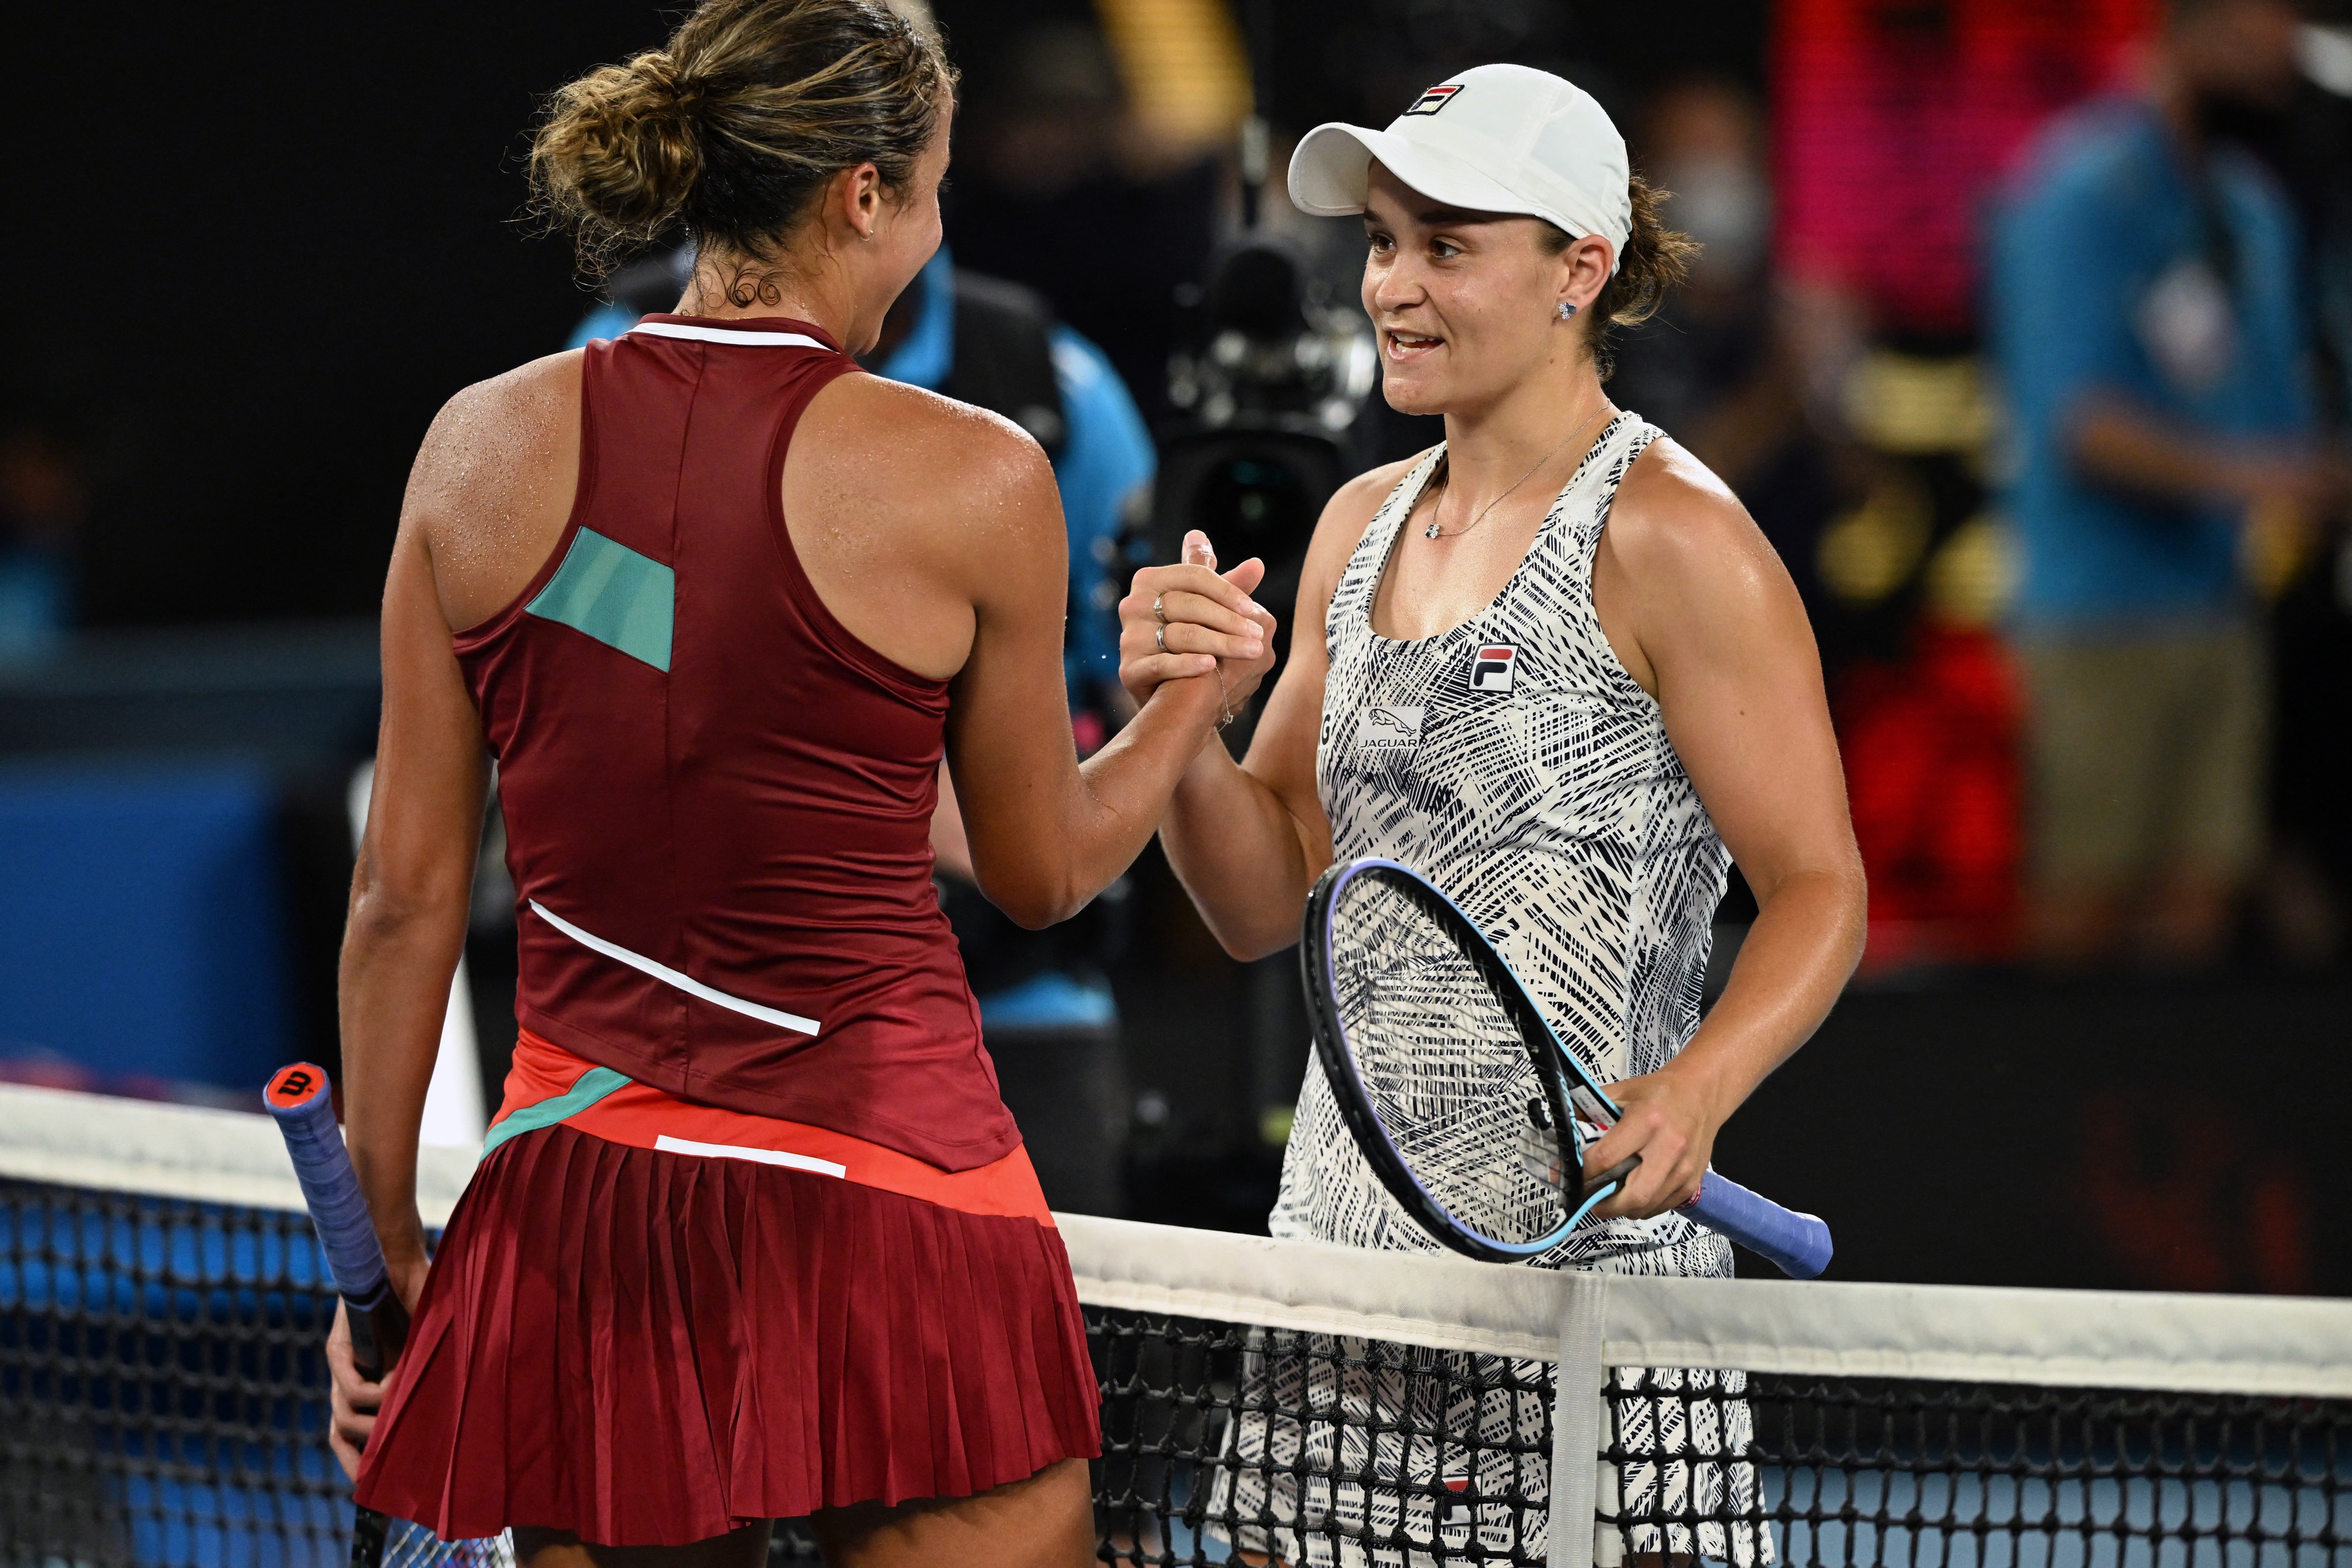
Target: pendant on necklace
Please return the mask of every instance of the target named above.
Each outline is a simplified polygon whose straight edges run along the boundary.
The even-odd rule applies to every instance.
[[[1432,540],[1438,539],[1441,535],[1438,525],[1433,520],[1427,527],[1425,531],[1425,537]]]

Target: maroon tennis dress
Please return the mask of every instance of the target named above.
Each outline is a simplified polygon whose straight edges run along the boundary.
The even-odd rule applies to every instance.
[[[658,317],[585,352],[578,499],[551,558],[508,609],[455,640],[499,762],[520,928],[521,1043],[485,1157],[444,1237],[357,1482],[362,1503],[456,1539],[542,1525],[605,1545],[685,1545],[751,1521],[864,1501],[971,1495],[1099,1448],[1097,1399],[1067,1260],[986,1057],[958,950],[932,890],[929,838],[948,690],[866,648],[829,614],[798,563],[780,505],[783,456],[808,400],[856,363],[804,322]]]

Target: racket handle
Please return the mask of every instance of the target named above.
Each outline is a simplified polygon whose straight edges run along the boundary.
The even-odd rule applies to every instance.
[[[376,1381],[395,1362],[404,1342],[409,1316],[390,1282],[386,1262],[334,1115],[329,1075],[316,1065],[297,1062],[274,1075],[264,1095],[265,1106],[278,1124],[336,1288],[345,1301],[356,1369],[369,1381]]]
[[[1681,1207],[1693,1218],[1769,1260],[1789,1276],[1807,1280],[1825,1272],[1834,1252],[1830,1228],[1817,1216],[1788,1209],[1710,1170],[1704,1174],[1699,1191]]]

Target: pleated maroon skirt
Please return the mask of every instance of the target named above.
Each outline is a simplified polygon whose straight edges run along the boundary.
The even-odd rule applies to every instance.
[[[1067,1258],[1056,1230],[1033,1217],[965,1211],[808,1170],[631,1146],[559,1123],[509,1138],[486,1158],[446,1228],[358,1481],[361,1502],[450,1538],[487,1536],[513,1524],[560,1528],[600,1545],[678,1545],[750,1522],[861,1502],[971,1495],[1099,1449],[1098,1402]]]

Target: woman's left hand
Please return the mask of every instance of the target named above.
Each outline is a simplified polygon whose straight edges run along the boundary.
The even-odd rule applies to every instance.
[[[1607,1092],[1623,1112],[1616,1125],[1584,1152],[1586,1172],[1594,1175],[1638,1153],[1641,1159],[1621,1191],[1593,1212],[1598,1217],[1646,1218],[1678,1207],[1697,1194],[1723,1117],[1714,1109],[1713,1099],[1693,1075],[1668,1068],[1608,1086]]]

